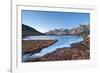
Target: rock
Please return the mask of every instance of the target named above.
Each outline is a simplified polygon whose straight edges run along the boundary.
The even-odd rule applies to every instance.
[[[56,40],[22,40],[22,52],[25,52],[23,53],[28,52],[38,51],[53,44],[58,41]]]
[[[90,43],[89,38],[85,39],[83,42],[79,43],[73,43],[70,48],[60,48],[53,52],[45,55],[46,56],[41,57],[41,61],[52,61],[65,60],[77,60],[90,59],[90,54],[89,41]],[[84,44],[85,44],[85,45],[84,46]],[[88,46],[85,46],[86,45]]]
[[[32,60],[31,62],[44,61],[56,61],[69,60],[83,60],[90,59],[90,49],[89,45],[90,47],[89,43],[90,43],[89,37],[87,38],[85,38],[83,42],[78,43],[74,43],[70,46],[72,47],[67,48],[69,47],[60,48],[53,52],[45,55],[43,57],[37,58]]]

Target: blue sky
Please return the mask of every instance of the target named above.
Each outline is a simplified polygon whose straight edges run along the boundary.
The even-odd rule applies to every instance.
[[[32,27],[39,31],[44,33],[45,32],[50,31],[48,30],[59,29],[63,29],[61,28],[65,29],[68,28],[66,29],[70,29],[76,27],[77,27],[81,24],[87,23],[90,24],[90,14],[88,13],[82,13],[68,12],[54,12],[48,11],[50,12],[46,11],[41,11],[27,10],[22,10],[22,24],[24,24]]]

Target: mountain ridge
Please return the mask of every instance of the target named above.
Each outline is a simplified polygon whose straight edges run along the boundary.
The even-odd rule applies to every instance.
[[[87,25],[82,24],[78,27],[77,27],[70,29],[59,29],[49,30],[49,31],[45,33],[40,33],[42,32],[38,31],[35,29],[27,25],[22,24],[22,35],[23,37],[28,36],[41,35],[81,35],[83,37],[87,37],[85,36],[89,35],[90,31],[90,25],[89,24]]]
[[[22,25],[22,37],[29,36],[38,35],[42,35],[44,34],[40,32],[33,28],[27,25],[23,24]]]
[[[83,35],[85,32],[88,36],[90,32],[90,25],[89,24],[87,25],[82,24],[78,27],[77,27],[70,29],[58,29],[50,30],[44,34],[55,35],[68,35],[66,34],[75,35]]]

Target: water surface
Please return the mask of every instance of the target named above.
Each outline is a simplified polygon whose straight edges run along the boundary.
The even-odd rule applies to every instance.
[[[40,57],[41,57],[56,50],[60,48],[69,47],[70,47],[72,43],[76,43],[84,40],[83,39],[83,38],[79,36],[75,35],[65,35],[61,36],[29,36],[24,38],[23,40],[57,40],[57,42],[52,45],[51,45],[48,47],[44,48],[38,53],[33,54],[31,53],[26,54],[22,56],[22,60],[25,61],[26,61],[33,58]]]

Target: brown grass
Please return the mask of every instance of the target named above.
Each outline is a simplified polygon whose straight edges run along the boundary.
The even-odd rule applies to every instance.
[[[22,40],[22,52],[30,52],[38,50],[49,46],[56,42],[55,40]]]

